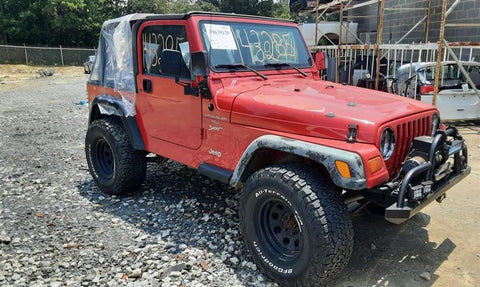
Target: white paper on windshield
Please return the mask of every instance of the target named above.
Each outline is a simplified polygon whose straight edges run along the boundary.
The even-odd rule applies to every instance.
[[[206,34],[210,40],[210,44],[212,49],[227,50],[237,50],[237,46],[230,26],[226,25],[210,24],[204,24],[206,30]]]

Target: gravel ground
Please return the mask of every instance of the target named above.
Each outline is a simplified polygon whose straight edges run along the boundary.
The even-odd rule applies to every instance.
[[[54,77],[28,81],[7,93],[0,92],[1,151],[0,156],[0,232],[0,286],[90,286],[94,285],[171,286],[218,286],[235,285],[275,286],[263,277],[247,255],[238,233],[237,196],[225,185],[199,175],[185,166],[172,162],[161,164],[149,164],[146,183],[138,193],[125,197],[108,196],[100,192],[89,175],[83,149],[89,108],[78,103],[86,98],[85,77],[69,78]]]
[[[105,195],[95,186],[88,172],[83,149],[89,108],[79,103],[86,99],[85,76],[79,75],[73,77],[56,75],[51,77],[0,85],[0,250],[0,286],[276,286],[259,272],[244,248],[238,231],[237,208],[238,196],[227,186],[209,179],[182,165],[169,161],[162,164],[149,164],[146,183],[138,193],[123,197]],[[439,209],[443,205],[433,204],[426,209],[438,218],[436,222],[431,220],[429,215],[422,213],[406,223],[399,226],[386,223],[380,215],[354,216],[355,236],[355,248],[351,263],[341,275],[329,284],[339,286],[429,286],[438,281],[440,286],[479,286],[480,245],[476,239],[480,236],[478,219],[480,214],[472,201],[463,201],[461,207],[455,205],[455,196],[462,198],[475,196],[471,190],[480,183],[479,174],[476,170],[463,184],[458,193],[444,203],[449,208]],[[475,125],[472,129],[474,164],[478,166],[479,128]],[[452,207],[460,219],[468,217],[467,225],[449,218]],[[447,228],[462,229],[452,237]]]

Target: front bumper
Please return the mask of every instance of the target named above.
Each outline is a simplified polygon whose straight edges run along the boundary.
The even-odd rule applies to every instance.
[[[398,191],[398,197],[397,202],[387,207],[385,214],[385,219],[395,224],[399,224],[407,220],[412,217],[430,203],[434,200],[441,198],[448,190],[464,178],[470,173],[471,169],[467,164],[468,155],[466,146],[462,142],[462,148],[453,152],[448,155],[453,157],[453,171],[445,178],[435,182],[433,175],[436,167],[435,156],[436,151],[443,147],[448,136],[456,140],[461,138],[456,129],[452,127],[444,131],[437,132],[432,144],[429,155],[429,160],[423,164],[416,167],[407,172],[403,178]],[[413,181],[423,175],[425,175],[423,183],[427,183],[428,188],[428,192],[421,200],[415,200],[407,199],[407,194],[412,188]]]

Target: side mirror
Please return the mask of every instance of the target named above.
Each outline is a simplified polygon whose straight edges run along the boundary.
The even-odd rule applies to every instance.
[[[160,67],[161,73],[166,75],[173,76],[176,78],[179,78],[181,74],[182,61],[183,61],[181,52],[176,50],[166,49],[164,49],[161,53],[161,60]]]
[[[209,70],[208,71],[208,66],[207,53],[204,51],[199,51],[191,54],[191,60],[192,72],[195,77],[204,77],[208,76]]]

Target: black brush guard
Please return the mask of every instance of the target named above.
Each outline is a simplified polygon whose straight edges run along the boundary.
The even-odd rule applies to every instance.
[[[463,142],[463,138],[458,133],[457,129],[453,127],[449,127],[444,131],[437,131],[432,143],[428,157],[428,161],[423,164],[412,169],[405,174],[399,188],[397,202],[391,205],[386,209],[385,216],[386,220],[396,224],[399,224],[409,219],[434,200],[443,198],[446,191],[452,187],[468,175],[472,169],[467,165],[468,156],[467,147]],[[452,137],[455,140],[462,140],[462,147],[448,155],[453,157],[453,172],[444,178],[437,182],[433,181],[433,175],[435,171],[436,164],[435,160],[435,152],[443,148],[448,137]],[[422,199],[418,201],[407,200],[407,194],[408,190],[411,185],[413,180],[423,174],[425,174],[425,182],[432,182],[431,191]]]

